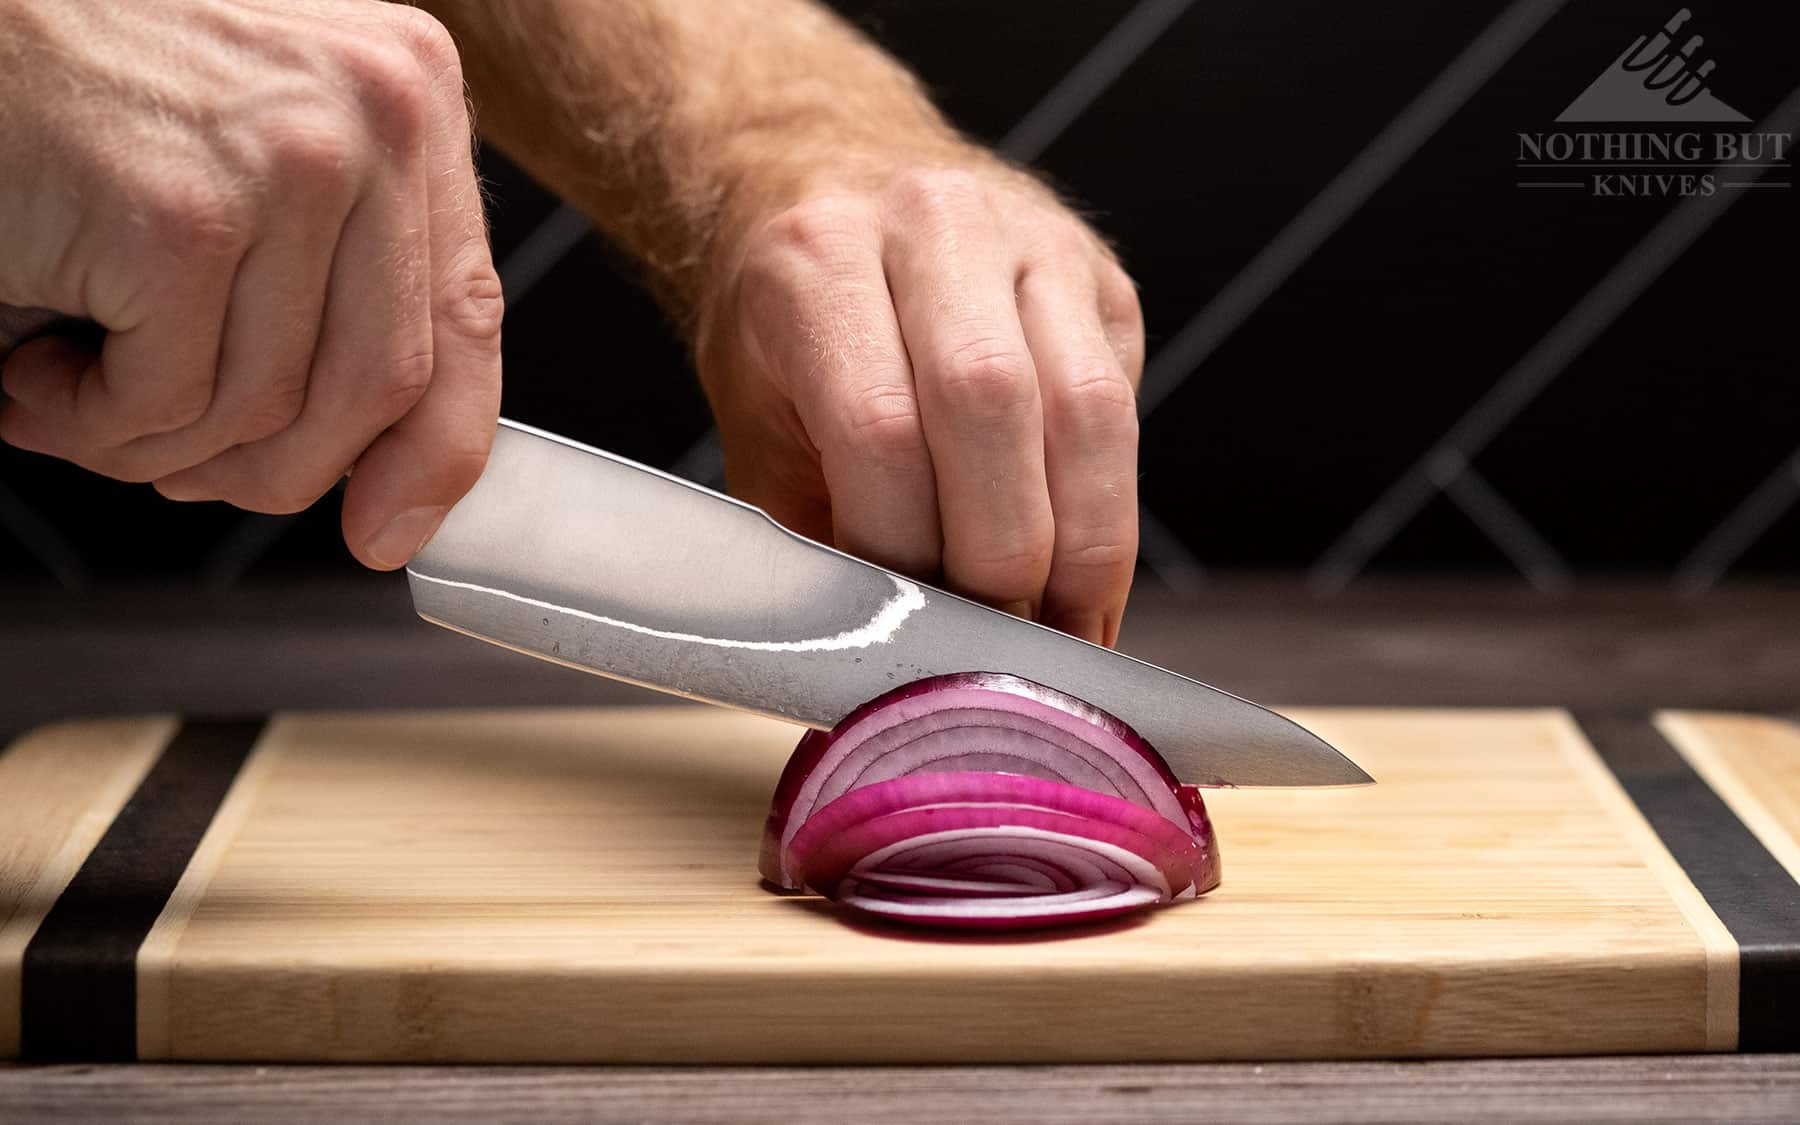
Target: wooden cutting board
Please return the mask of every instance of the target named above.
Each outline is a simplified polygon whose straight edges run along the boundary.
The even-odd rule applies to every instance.
[[[164,1059],[591,1061],[1053,1061],[1681,1051],[1800,1048],[1800,729],[1764,717],[1678,713],[1573,717],[1560,711],[1293,711],[1381,779],[1373,788],[1312,791],[1220,791],[1210,801],[1222,844],[1224,886],[1205,899],[1095,929],[1048,935],[939,937],[856,922],[812,898],[780,897],[761,888],[753,865],[767,798],[796,730],[764,719],[693,708],[285,715],[249,723],[113,718],[57,725],[19,738],[0,759],[0,1056]]]

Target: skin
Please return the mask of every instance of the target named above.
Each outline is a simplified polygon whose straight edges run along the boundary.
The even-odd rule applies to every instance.
[[[109,331],[98,355],[47,338],[27,343],[8,358],[0,378],[11,400],[0,415],[0,439],[186,500],[221,499],[256,512],[304,509],[356,466],[343,503],[344,536],[361,561],[383,569],[403,564],[480,474],[498,413],[500,291],[487,248],[454,43],[436,20],[409,8],[349,0],[270,4],[0,0],[0,144],[9,170],[0,187],[0,301],[90,316]]]
[[[370,567],[402,566],[480,473],[498,414],[500,294],[488,251],[470,150],[466,82],[483,135],[583,210],[631,257],[687,338],[722,434],[729,487],[796,531],[1103,644],[1116,638],[1136,556],[1136,393],[1144,342],[1135,290],[1104,243],[1038,180],[956,135],[901,66],[811,0],[538,0],[530,5],[444,0],[417,9],[373,0],[0,0],[0,153],[28,173],[0,179],[0,246],[0,301],[93,317],[110,332],[97,356],[56,340],[33,340],[4,361],[0,439],[186,500],[222,499],[257,512],[298,511],[351,473],[343,510],[346,543]]]

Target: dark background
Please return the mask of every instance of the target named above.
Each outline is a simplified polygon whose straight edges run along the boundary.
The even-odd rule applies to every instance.
[[[1678,3],[1568,2],[1145,420],[1142,495],[1156,522],[1145,555],[1171,582],[1192,581],[1195,568],[1308,568],[1676,204],[1672,199],[1596,199],[1583,192],[1515,188],[1515,133],[1542,130],[1636,35],[1654,30]],[[1532,4],[1214,0],[1204,3],[847,0],[834,5],[914,67],[958,125],[991,142],[1002,138],[1123,20],[1174,19],[1044,150],[1036,163],[1092,213],[1141,284],[1152,357],[1498,16]],[[1675,574],[1706,537],[1761,487],[1736,547],[1713,549],[1708,562],[1737,574],[1795,571],[1800,559],[1800,460],[1781,477],[1800,444],[1800,367],[1795,362],[1797,191],[1750,190],[1473,459],[1474,469],[1529,530],[1493,536],[1443,494],[1378,544],[1373,570],[1509,570],[1520,539],[1573,571]],[[489,150],[482,170],[493,186],[495,250],[509,281],[506,415],[706,480],[708,417],[678,342],[605,245],[588,235],[527,288],[516,250],[556,213],[557,201]],[[245,516],[218,505],[180,505],[37,456],[0,448],[0,583],[105,584],[134,577],[227,582],[355,571],[337,536],[335,496],[295,519]],[[1800,4],[1696,0],[1693,26],[1718,64],[1710,89],[1756,121],[1770,114],[1800,82]]]

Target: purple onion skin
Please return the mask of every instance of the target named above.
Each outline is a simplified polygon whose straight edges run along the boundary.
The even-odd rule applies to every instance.
[[[787,888],[780,855],[781,843],[794,802],[809,776],[842,734],[854,728],[863,718],[901,701],[946,689],[963,687],[984,688],[1033,699],[1086,720],[1118,737],[1152,765],[1177,795],[1184,788],[1160,754],[1138,732],[1117,717],[1077,697],[1015,675],[989,672],[960,672],[931,677],[904,684],[855,708],[829,731],[808,731],[800,740],[781,774],[774,792],[759,857],[759,869],[766,881]]]
[[[809,730],[798,742],[778,781],[762,838],[758,865],[760,873],[768,883],[785,890],[799,890],[786,884],[783,877],[782,842],[792,806],[799,790],[812,770],[830,747],[834,732],[868,710],[866,704],[852,713],[831,732]]]
[[[775,788],[759,856],[759,868],[768,883],[788,890],[782,844],[796,798],[814,770],[840,737],[867,716],[898,702],[949,688],[980,688],[1030,698],[1090,722],[1115,736],[1138,753],[1166,781],[1187,818],[1186,828],[1201,853],[1203,878],[1196,881],[1194,893],[1203,894],[1219,885],[1221,871],[1215,835],[1199,787],[1180,783],[1166,762],[1144,738],[1120,719],[1080,699],[1032,681],[1004,673],[966,672],[928,678],[903,685],[856,708],[830,731],[809,731],[800,739]],[[1116,909],[1077,911],[1067,915],[1010,919],[1006,918],[931,919],[928,925],[998,930],[1062,925],[1118,915],[1142,907],[1130,906]],[[909,921],[876,911],[869,911],[890,920]]]
[[[779,780],[772,800],[772,815],[786,815],[805,780],[842,733],[856,726],[862,718],[902,701],[946,689],[963,687],[986,688],[1037,700],[1084,719],[1122,739],[1160,772],[1172,790],[1182,785],[1161,755],[1133,728],[1115,716],[1077,697],[1009,673],[963,672],[930,677],[902,685],[857,707],[828,731],[808,731],[798,743]]]
[[[989,932],[1008,932],[1070,926],[1109,920],[1145,909],[1141,904],[1088,909],[1056,915],[1034,916],[944,916],[926,922],[864,907],[851,902],[843,904],[857,913],[890,923],[912,927],[928,926],[932,928]]]
[[[869,852],[934,831],[1017,825],[1107,843],[1123,848],[1158,869],[1166,883],[1165,896],[1217,880],[1210,868],[1211,856],[1198,846],[1189,829],[1139,805],[1079,787],[1013,774],[978,772],[907,775],[847,793],[813,815],[790,842],[787,858],[799,882],[832,898],[838,885]],[[992,803],[988,808],[968,808],[969,803]]]
[[[1209,874],[1205,880],[1196,884],[1195,894],[1204,894],[1220,885],[1222,873],[1215,833],[1204,803],[1201,787],[1190,785],[1178,785],[1175,791],[1178,800],[1187,814],[1192,834],[1203,857],[1204,868]]]

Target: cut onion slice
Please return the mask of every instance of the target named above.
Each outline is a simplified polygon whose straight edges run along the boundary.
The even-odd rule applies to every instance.
[[[949,926],[1003,928],[1090,920],[1206,892],[1218,884],[1220,864],[1200,791],[1180,784],[1155,750],[1123,722],[1077,699],[1015,676],[966,672],[908,684],[859,708],[830,732],[812,732],[802,739],[777,786],[759,864],[766,879],[784,889],[809,889],[857,909],[899,920]]]
[[[1047,925],[1098,921],[1163,901],[1152,889],[1109,881],[1067,894],[1003,900],[979,900],[897,896],[868,889],[862,882],[852,881],[837,901],[852,908],[902,921],[971,929],[1014,929]]]

